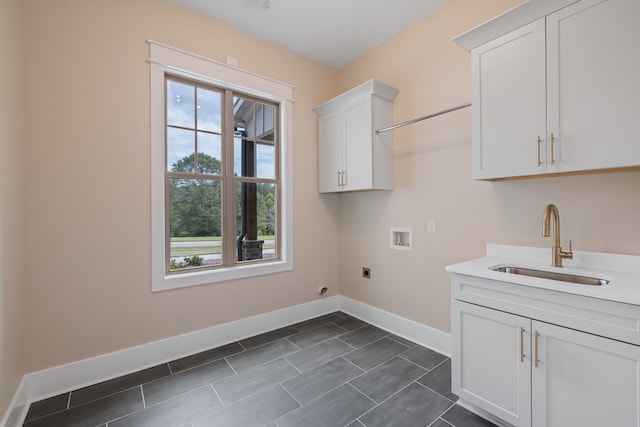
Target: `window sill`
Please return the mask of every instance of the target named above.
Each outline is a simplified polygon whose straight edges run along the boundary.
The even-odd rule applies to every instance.
[[[202,271],[195,271],[175,274],[161,274],[153,278],[152,289],[153,292],[175,289],[186,287],[202,285],[247,278],[289,271],[293,269],[291,262],[283,261],[272,261],[274,262],[238,266]]]

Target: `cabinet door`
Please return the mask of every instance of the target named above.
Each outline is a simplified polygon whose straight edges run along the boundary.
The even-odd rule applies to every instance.
[[[591,427],[613,426],[620,427],[640,427],[640,347],[540,322],[532,321],[532,327],[534,334],[534,354],[536,345],[535,332],[540,334],[537,340],[538,366],[532,368],[532,393],[533,411],[532,418],[534,427],[565,427],[570,426]]]
[[[483,45],[473,50],[471,55],[472,67],[472,117],[473,141],[472,145],[473,167],[473,179],[486,179],[540,174],[545,172],[546,143],[545,54],[545,19],[541,19]]]
[[[640,165],[640,149],[638,142],[640,131],[640,50],[637,45],[640,40],[640,0],[582,0],[547,17],[548,109],[548,131],[556,137],[553,153],[553,164],[549,168],[549,172],[559,172],[632,166]]]
[[[454,338],[452,360],[452,391],[464,400],[516,426],[531,426],[531,394],[530,319],[458,301],[452,300],[452,337]]]
[[[319,169],[318,173],[319,181],[319,193],[342,191],[341,183],[343,168],[343,147],[344,139],[343,110],[336,110],[336,111],[320,117],[318,122],[319,130],[318,150],[319,160]]]
[[[368,96],[346,106],[344,115],[345,131],[345,159],[344,190],[349,191],[367,189],[373,189],[372,131],[372,121],[371,98],[372,97]]]

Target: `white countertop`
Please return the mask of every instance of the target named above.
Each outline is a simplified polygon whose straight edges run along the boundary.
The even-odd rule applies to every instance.
[[[624,255],[604,253],[573,251],[573,259],[563,259],[563,268],[551,266],[551,248],[540,248],[493,244],[487,244],[487,256],[480,258],[447,266],[446,271],[454,273],[500,281],[596,298],[636,305],[640,305],[640,256]],[[608,285],[596,286],[568,283],[552,280],[493,271],[492,267],[507,266],[521,267],[601,278],[609,280]]]

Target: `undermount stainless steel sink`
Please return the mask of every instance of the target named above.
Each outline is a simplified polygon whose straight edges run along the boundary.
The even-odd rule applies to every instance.
[[[492,268],[495,271],[511,274],[521,275],[552,280],[592,286],[602,286],[608,284],[609,280],[600,278],[590,277],[572,274],[539,270],[513,266],[501,266]]]

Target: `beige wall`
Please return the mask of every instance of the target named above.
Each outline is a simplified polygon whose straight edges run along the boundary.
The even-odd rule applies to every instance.
[[[56,0],[26,0],[27,145],[27,251],[29,255],[28,278],[27,371],[34,371],[224,323],[317,299],[320,282],[329,285],[329,295],[338,294],[338,243],[337,200],[322,200],[317,193],[316,119],[311,107],[323,102],[336,85],[336,72],[174,6],[163,0]],[[150,246],[149,93],[148,38],[224,62],[226,56],[237,57],[242,68],[294,85],[294,272],[152,294],[150,279]]]
[[[542,210],[549,201],[559,205],[565,239],[573,238],[575,249],[640,254],[640,230],[634,217],[640,209],[639,172],[496,183],[476,182],[470,179],[470,112],[465,110],[395,131],[396,190],[384,192],[318,196],[317,189],[317,127],[313,107],[343,90],[374,77],[401,89],[393,111],[398,122],[470,100],[469,54],[449,41],[454,36],[518,3],[514,0],[450,0],[445,7],[339,72],[325,68],[160,0],[56,0],[25,0],[26,92],[26,161],[20,162],[20,145],[14,144],[10,172],[24,166],[26,173],[26,253],[26,334],[20,334],[20,321],[11,320],[10,334],[17,343],[26,336],[26,372],[34,371],[314,300],[320,283],[326,283],[331,290],[441,330],[449,331],[449,281],[444,265],[483,255],[486,242],[549,246],[549,241],[540,236]],[[294,126],[294,222],[295,272],[152,294],[150,290],[149,125],[147,39],[152,39],[222,61],[229,55],[238,58],[242,68],[295,85]],[[414,227],[414,252],[390,251],[389,226]],[[20,303],[19,291],[8,283],[22,281],[19,271],[1,282],[3,289],[17,294],[10,303]],[[18,377],[22,367],[2,361],[2,376]],[[12,176],[11,186],[1,181],[13,203],[22,196]],[[438,235],[425,234],[427,218],[438,219]],[[20,237],[2,238],[3,250],[21,246]],[[362,265],[373,269],[373,279],[366,281],[359,277]],[[12,44],[0,51],[3,57],[21,56]],[[21,217],[21,207],[2,208],[13,217]],[[20,135],[19,126],[0,131]],[[20,0],[1,6],[13,10]],[[3,109],[13,101],[0,100]]]
[[[21,0],[1,0],[0,5],[0,212],[0,420],[13,397],[24,372],[24,306],[23,302],[24,286],[24,181],[23,176],[24,154],[24,66],[23,43],[23,5]]]
[[[495,183],[471,181],[470,110],[466,109],[397,130],[394,135],[395,170],[396,187],[393,192],[343,195],[340,204],[340,239],[341,245],[340,272],[341,294],[444,331],[450,331],[449,275],[444,271],[446,265],[484,255],[486,242],[545,247],[551,247],[550,239],[541,237],[542,212],[546,204],[555,202],[561,215],[563,246],[572,238],[574,249],[640,255],[640,227],[637,222],[640,209],[640,172],[537,179]],[[400,122],[470,101],[470,55],[450,41],[453,37],[518,4],[520,0],[450,0],[443,8],[340,71],[340,89],[344,90],[370,78],[376,78],[401,90],[394,105],[394,120]],[[389,230],[391,226],[413,227],[413,252],[389,250]],[[437,220],[438,234],[426,234],[429,218]],[[372,278],[367,280],[360,278],[363,265],[372,268]]]

